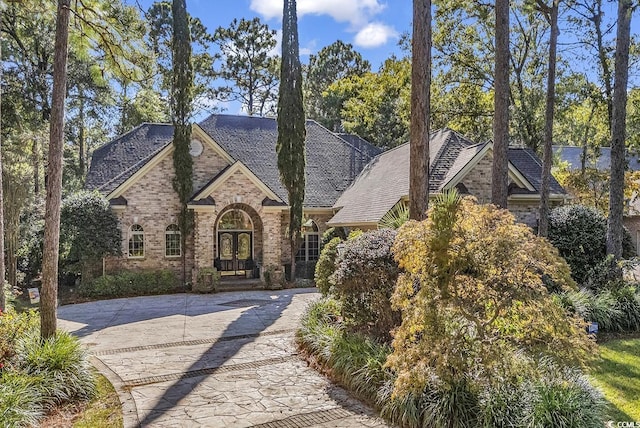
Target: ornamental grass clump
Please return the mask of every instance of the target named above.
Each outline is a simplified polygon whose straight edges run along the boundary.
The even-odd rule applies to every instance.
[[[95,380],[87,356],[78,339],[65,332],[57,332],[56,335],[43,341],[38,334],[29,334],[18,341],[16,352],[16,364],[21,372],[27,376],[38,378],[38,387],[44,400],[51,406],[67,402],[87,400],[95,394]]]
[[[60,332],[44,341],[40,338],[39,315],[34,311],[20,313],[10,310],[0,315],[0,427],[37,426],[42,417],[56,406],[71,402],[83,401],[92,397],[95,392],[94,378],[87,356],[78,339],[65,332]]]
[[[568,291],[576,288],[567,264],[549,242],[534,235],[527,226],[517,223],[510,212],[488,205],[479,205],[471,198],[460,199],[454,194],[445,194],[439,198],[429,212],[428,219],[422,222],[409,221],[399,231],[392,250],[402,271],[392,297],[393,308],[402,312],[402,324],[394,331],[393,350],[385,365],[397,374],[391,398],[427,393],[433,395],[438,421],[432,421],[435,426],[468,426],[465,418],[473,416],[481,407],[476,399],[482,390],[492,390],[503,384],[519,385],[519,379],[526,378],[535,383],[543,382],[543,375],[538,369],[540,361],[544,360],[562,367],[580,367],[594,354],[595,345],[586,333],[584,320],[567,312],[545,285],[551,280],[557,289]],[[440,424],[445,421],[461,421],[455,425]]]

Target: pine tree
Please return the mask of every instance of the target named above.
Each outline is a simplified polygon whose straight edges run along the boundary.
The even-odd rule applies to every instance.
[[[41,335],[44,340],[56,334],[57,318],[56,310],[57,304],[59,247],[60,233],[60,220],[62,185],[62,170],[64,127],[64,107],[66,92],[69,27],[70,9],[70,0],[58,0],[55,43],[53,89],[51,107],[49,152],[48,157],[46,198],[45,207],[45,223],[42,271],[41,310]]]
[[[413,5],[412,69],[411,105],[410,146],[410,215],[412,219],[421,220],[426,218],[429,199],[429,136],[430,102],[431,62],[431,0],[414,0]]]
[[[549,197],[551,177],[553,131],[555,92],[557,39],[559,34],[558,19],[559,6],[560,0],[552,0],[550,7],[542,0],[537,0],[537,6],[543,13],[548,21],[551,28],[549,44],[549,58],[547,84],[544,138],[543,159],[540,196],[539,218],[540,216],[538,231],[539,236],[546,237],[548,233],[549,215]]]
[[[495,71],[494,84],[495,90],[493,136],[494,134],[492,184],[492,193],[491,202],[502,208],[507,208],[508,188],[508,161],[509,127],[509,27],[509,0],[495,0]]]
[[[629,65],[630,35],[630,26],[632,11],[632,0],[618,0],[618,16],[615,61],[612,119],[611,144],[611,172],[607,243],[607,252],[617,258],[622,257],[624,186],[625,152],[627,92]]]
[[[281,181],[287,190],[290,208],[289,238],[291,245],[291,279],[295,280],[295,259],[303,216],[303,204],[305,192],[305,147],[304,143],[306,135],[302,88],[302,74],[299,56],[299,49],[296,8],[296,0],[284,0],[283,19],[282,56],[281,65],[279,95],[277,111],[278,138],[277,142],[278,166]]]
[[[3,172],[2,163],[2,145],[0,139],[0,312],[5,311],[5,297],[4,293],[5,275],[5,258],[4,239],[5,235],[4,230],[4,206],[3,183],[2,170]],[[0,59],[1,57],[1,45],[0,47]],[[0,76],[2,71],[0,67]]]
[[[172,112],[172,120],[174,128],[174,134],[173,143],[174,147],[173,160],[175,172],[173,186],[178,195],[181,205],[178,221],[181,234],[181,249],[183,269],[182,280],[186,283],[186,240],[193,226],[192,212],[188,211],[187,204],[192,194],[193,188],[192,178],[193,162],[189,152],[191,137],[191,126],[190,122],[192,110],[193,70],[191,59],[191,46],[189,24],[185,0],[173,0],[172,5],[173,22],[172,57],[173,70],[171,94]]]

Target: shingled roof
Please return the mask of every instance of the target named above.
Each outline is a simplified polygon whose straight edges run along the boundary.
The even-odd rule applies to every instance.
[[[304,206],[309,207],[331,207],[343,192],[372,158],[368,153],[375,152],[375,148],[369,147],[364,150],[355,147],[312,120],[307,120],[306,125],[307,134],[305,142],[306,158],[306,184]],[[287,192],[280,182],[277,164],[276,144],[277,140],[277,121],[272,118],[224,115],[212,115],[198,125],[215,140],[230,156],[244,164],[283,201],[288,201]]]
[[[379,153],[379,149],[360,139],[355,146],[313,121],[307,120],[306,125],[306,191],[304,205],[308,207],[331,207],[342,193],[375,155]],[[277,138],[277,121],[271,118],[225,115],[212,115],[198,125],[235,160],[241,162],[281,199],[287,201],[287,192],[280,182],[277,164],[276,144]],[[96,189],[106,194],[110,193],[123,183],[172,141],[173,129],[171,125],[145,123],[96,150],[93,156],[85,187],[91,190]]]
[[[85,186],[89,190],[98,190],[106,194],[111,192],[123,183],[168,144],[173,140],[173,125],[144,123],[97,149],[93,152],[92,159]]]
[[[570,170],[576,170],[581,168],[582,162],[583,147],[573,146],[553,145],[553,151],[554,155],[558,156],[561,161],[567,161]],[[596,159],[592,156],[588,156],[586,164],[586,168],[596,168],[600,170],[609,170],[611,163],[611,147],[602,147],[598,149],[598,155]],[[626,157],[628,164],[628,168],[633,171],[640,171],[640,157],[636,154],[632,154],[627,151]]]
[[[378,155],[362,172],[348,189],[343,193],[334,206],[342,209],[330,220],[329,224],[340,225],[376,223],[404,197],[409,197],[409,144],[405,144]],[[478,144],[447,128],[433,132],[430,137],[430,193],[437,193],[443,190],[450,181],[490,143]],[[528,149],[510,148],[508,155],[510,163],[530,183],[534,190],[518,189],[519,194],[536,194],[540,190],[541,163],[533,151]],[[564,194],[565,192],[555,179],[551,179],[551,194]]]

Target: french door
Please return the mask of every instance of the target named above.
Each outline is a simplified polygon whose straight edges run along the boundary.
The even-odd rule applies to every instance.
[[[253,242],[253,233],[250,231],[225,231],[218,232],[218,246],[220,266],[219,268],[221,275],[244,275],[253,268],[252,252]]]

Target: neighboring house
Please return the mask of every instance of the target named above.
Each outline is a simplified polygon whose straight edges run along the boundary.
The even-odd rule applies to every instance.
[[[225,275],[256,275],[268,269],[280,270],[291,261],[288,237],[288,194],[279,179],[276,150],[277,126],[275,119],[243,116],[213,115],[193,127],[191,150],[194,163],[193,172],[194,193],[188,207],[194,211],[194,230],[187,240],[186,259],[189,271],[194,279],[202,269],[216,267]],[[176,224],[180,205],[173,187],[172,126],[163,124],[143,124],[94,151],[86,186],[104,193],[118,216],[122,230],[124,257],[110,257],[104,262],[108,271],[169,268],[177,272],[181,271],[180,232]],[[384,153],[357,136],[333,133],[310,119],[306,124],[306,193],[304,203],[304,238],[295,260],[301,262],[318,260],[321,234],[330,226],[368,229],[375,228],[386,212],[407,199],[409,150],[407,144]],[[476,144],[447,129],[431,134],[431,194],[453,187],[477,197],[480,202],[488,202],[490,197],[492,147],[490,143]],[[535,227],[541,167],[539,159],[528,149],[509,149],[510,206],[519,220]],[[566,196],[562,188],[552,180],[551,203],[560,204]]]
[[[628,207],[625,211],[625,215],[623,222],[629,231],[637,254],[640,254],[640,198],[636,195],[631,201],[627,201]],[[571,146],[554,145],[553,148],[554,155],[562,162],[566,162],[569,166],[569,170],[574,171],[581,169],[583,154],[583,147]],[[603,171],[609,171],[611,163],[611,148],[607,147],[603,147],[598,150],[599,154],[597,158],[588,158],[585,166],[588,168],[594,168]],[[640,171],[640,159],[638,155],[634,155],[627,153],[627,168],[631,171]]]
[[[583,148],[576,146],[554,145],[553,152],[559,161],[563,162],[567,162],[570,171],[578,170],[582,168]],[[598,157],[588,156],[585,165],[586,168],[595,168],[599,170],[609,170],[611,162],[611,149],[607,147],[598,148]],[[640,158],[636,155],[627,154],[628,168],[633,171],[640,171]]]

